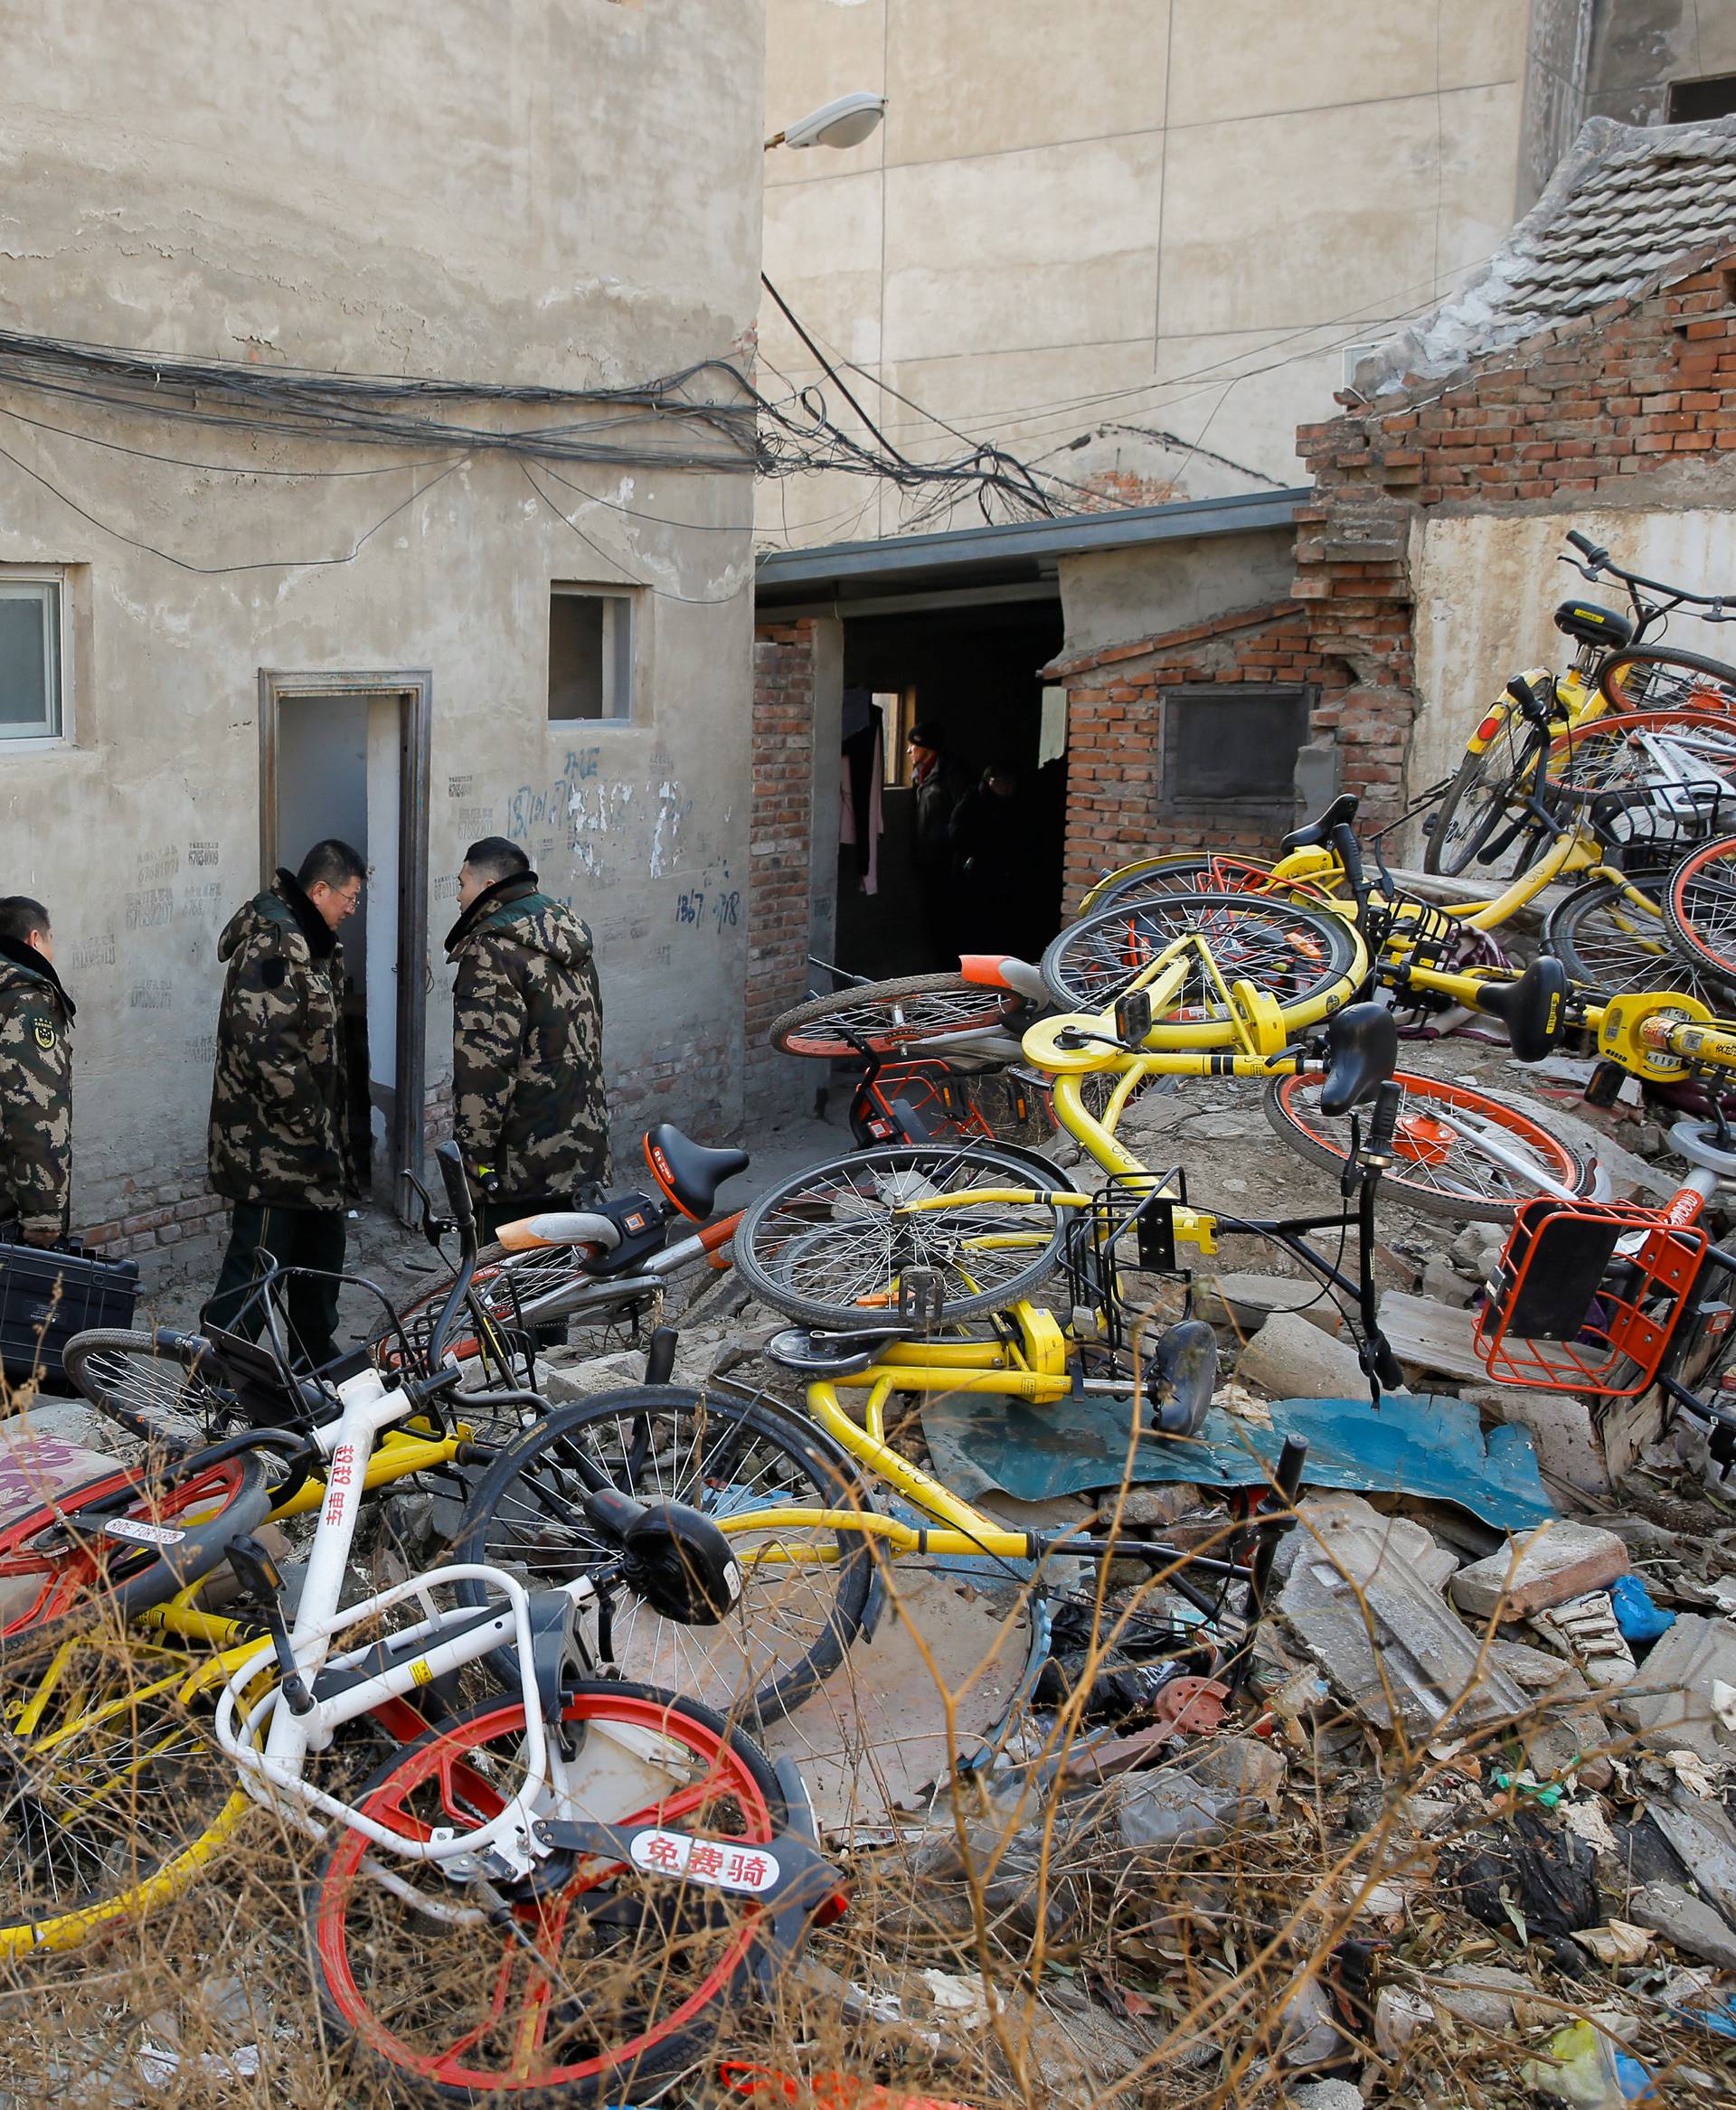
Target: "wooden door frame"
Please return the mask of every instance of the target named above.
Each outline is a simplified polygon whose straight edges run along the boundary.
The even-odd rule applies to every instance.
[[[392,694],[400,698],[403,763],[400,775],[395,1098],[388,1142],[397,1213],[409,1222],[410,1194],[404,1175],[422,1170],[427,1076],[426,1029],[428,975],[429,777],[433,677],[429,669],[310,673],[261,668],[259,673],[260,764],[259,794],[261,885],[269,887],[280,862],[278,843],[278,714],[285,699]]]

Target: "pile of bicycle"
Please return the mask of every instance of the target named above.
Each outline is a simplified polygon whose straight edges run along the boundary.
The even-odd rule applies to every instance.
[[[768,1762],[753,1736],[811,1700],[878,1619],[901,1563],[969,1560],[1015,1604],[1024,1660],[1005,1714],[957,1758],[992,1765],[1034,1695],[1060,1621],[1093,1625],[1129,1561],[1162,1585],[1156,1652],[1175,1677],[1210,1672],[1233,1699],[1248,1681],[1276,1549],[1308,1471],[1305,1446],[1284,1443],[1208,1540],[1180,1548],[1121,1519],[1137,1446],[1194,1438],[1218,1390],[1218,1335],[1191,1310],[1191,1276],[1227,1239],[1262,1240],[1339,1307],[1375,1405],[1402,1377],[1380,1327],[1376,1223],[1382,1192],[1426,1213],[1508,1227],[1476,1328],[1488,1369],[1505,1381],[1622,1395],[1658,1383],[1729,1462],[1736,1423],[1722,1397],[1735,1257],[1713,1243],[1707,1213],[1736,1158],[1736,669],[1644,648],[1646,626],[1694,597],[1634,577],[1579,542],[1584,570],[1625,579],[1635,620],[1574,600],[1556,618],[1580,652],[1567,674],[1517,676],[1434,807],[1426,888],[1400,883],[1343,798],[1270,859],[1156,856],[1109,875],[1038,964],[976,958],[955,975],[846,986],[785,1014],[772,1035],[784,1052],[854,1066],[853,1151],[806,1169],[719,1219],[717,1190],[749,1163],[661,1126],[645,1139],[650,1185],[597,1208],[527,1218],[479,1251],[462,1165],[444,1149],[445,1215],[426,1202],[429,1239],[460,1248],[439,1290],[403,1311],[357,1281],[378,1312],[353,1354],[312,1371],[285,1329],[282,1269],[231,1334],[84,1333],[66,1350],[65,1376],[135,1453],[99,1479],[52,1493],[0,1525],[0,1952],[74,1947],[192,1886],[259,1807],[309,1841],[308,1950],[326,2018],[400,2081],[447,2098],[618,2099],[702,2063],[732,2001],[771,1982],[844,1901],[794,1767]],[[924,1399],[965,1392],[1043,1408],[1071,1398],[1110,1401],[1127,1426],[1095,1519],[1072,1530],[1015,1530],[962,1496],[901,1433]],[[1674,1112],[1692,1172],[1663,1209],[1608,1200],[1595,1162],[1499,1097],[1399,1069],[1400,1039],[1493,1030],[1520,1062],[1590,1053],[1594,1100],[1633,1080]],[[1259,1081],[1276,1132],[1338,1177],[1331,1205],[1285,1218],[1213,1210],[1189,1198],[1184,1167],[1147,1163],[1125,1117],[1145,1092],[1198,1077]],[[674,1385],[666,1302],[727,1252],[745,1288],[788,1323],[730,1376]],[[428,1489],[442,1522],[437,1564],[357,1587],[386,1493]],[[541,1359],[576,1328],[588,1344],[642,1343],[644,1382],[552,1407]],[[1523,972],[1505,935],[1517,912],[1569,879]]]

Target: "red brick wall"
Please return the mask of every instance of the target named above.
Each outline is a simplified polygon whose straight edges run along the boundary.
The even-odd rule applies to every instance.
[[[745,1034],[744,1098],[753,1111],[792,1096],[788,1066],[768,1057],[768,1031],[774,1017],[807,994],[816,670],[814,625],[804,621],[763,624],[756,628],[751,754],[753,777]]]
[[[1269,849],[1285,825],[1221,801],[1184,808],[1165,797],[1163,780],[1165,691],[1206,684],[1314,685],[1317,690],[1310,729],[1336,728],[1347,669],[1320,652],[1310,636],[1307,609],[1290,601],[1231,613],[1207,623],[1053,662],[1043,673],[1069,691],[1068,810],[1063,867],[1063,913],[1073,913],[1081,894],[1109,868],[1158,851],[1200,847]]]
[[[1307,605],[1313,649],[1347,663],[1354,678],[1336,702],[1331,727],[1344,750],[1344,784],[1363,796],[1365,819],[1377,826],[1401,811],[1404,756],[1416,711],[1409,556],[1412,527],[1435,509],[1561,511],[1580,502],[1647,508],[1736,500],[1736,279],[1729,249],[1697,258],[1695,268],[1488,355],[1446,380],[1432,380],[1298,431],[1298,447],[1315,479],[1314,501],[1298,517],[1295,598]]]

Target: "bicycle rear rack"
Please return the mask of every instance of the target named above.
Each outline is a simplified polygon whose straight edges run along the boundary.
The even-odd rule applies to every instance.
[[[1098,1313],[1101,1329],[1098,1345],[1118,1359],[1132,1347],[1134,1331],[1146,1314],[1127,1304],[1121,1288],[1121,1270],[1131,1264],[1143,1272],[1186,1278],[1187,1270],[1176,1267],[1175,1210],[1186,1205],[1186,1173],[1179,1163],[1155,1180],[1151,1175],[1110,1175],[1094,1192],[1090,1207],[1076,1212],[1069,1223],[1061,1264],[1073,1305]],[[1123,1247],[1129,1237],[1135,1241],[1135,1258],[1130,1264]]]

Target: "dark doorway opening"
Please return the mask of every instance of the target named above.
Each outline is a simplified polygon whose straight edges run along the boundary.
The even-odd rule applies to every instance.
[[[341,931],[349,985],[344,1005],[352,1159],[363,1191],[410,1220],[406,1172],[422,1171],[427,963],[427,774],[431,680],[427,674],[293,674],[261,673],[261,843],[264,884],[281,864],[294,869],[314,842],[333,835],[352,843],[369,867],[362,906]]]
[[[1063,626],[1059,601],[1043,600],[875,617],[849,617],[844,628],[844,771],[858,841],[841,846],[838,875],[836,964],[875,979],[955,966],[958,950],[1038,952],[1059,926],[1066,789],[1063,699],[1056,690],[1046,703],[1039,670],[1062,649]],[[937,881],[932,838],[925,860],[919,860],[917,800],[906,738],[912,725],[939,730],[957,798],[950,869]],[[874,891],[869,894],[868,785],[863,753],[877,725],[881,735],[880,832],[872,862]],[[1012,774],[1010,795],[985,788],[984,771],[997,763]],[[939,886],[946,897],[939,909],[930,898]]]

